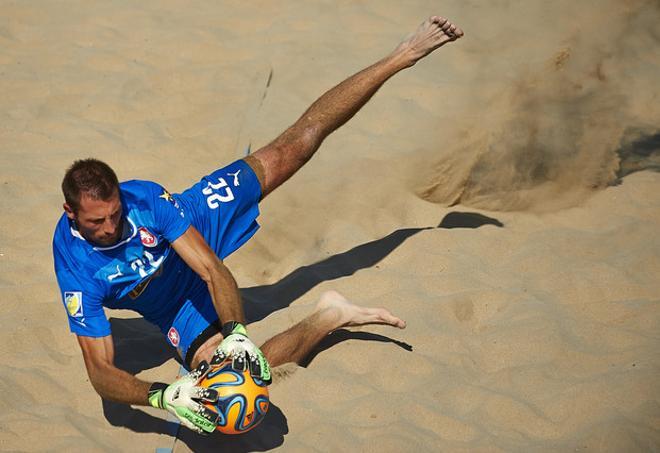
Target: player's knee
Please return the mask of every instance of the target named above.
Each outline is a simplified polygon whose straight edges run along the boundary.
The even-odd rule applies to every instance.
[[[312,123],[304,126],[298,137],[297,148],[301,150],[301,154],[305,155],[307,161],[311,155],[320,145],[324,137],[321,128],[316,124]]]

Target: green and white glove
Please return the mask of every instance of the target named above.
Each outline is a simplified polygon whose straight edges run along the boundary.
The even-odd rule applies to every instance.
[[[164,383],[156,382],[149,388],[148,399],[151,406],[166,410],[176,416],[183,425],[199,433],[212,433],[216,428],[219,415],[205,406],[201,402],[208,402],[212,403],[218,400],[217,390],[196,386],[210,368],[207,362],[203,361],[197,368],[169,385]]]
[[[227,358],[232,358],[232,367],[238,371],[244,371],[249,367],[251,376],[261,379],[268,386],[271,382],[271,378],[270,367],[265,357],[261,351],[247,336],[247,332],[244,325],[234,320],[224,324],[222,328],[222,333],[224,338],[216,350],[211,361],[211,365],[223,363]]]

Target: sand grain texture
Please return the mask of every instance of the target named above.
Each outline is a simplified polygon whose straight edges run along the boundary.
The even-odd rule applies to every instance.
[[[660,89],[660,7],[654,1],[465,1],[441,4],[425,1],[144,2],[124,1],[101,2],[0,2],[0,385],[0,451],[152,451],[160,447],[182,451],[266,451],[660,451]],[[261,426],[241,438],[200,438],[183,429],[175,441],[161,411],[102,403],[89,384],[76,340],[69,333],[53,273],[50,243],[62,202],[58,187],[66,167],[75,159],[92,155],[110,163],[122,179],[152,179],[177,192],[211,171],[266,143],[294,121],[322,91],[386,54],[424,17],[435,12],[451,18],[463,27],[467,36],[391,80],[349,124],[329,138],[308,166],[262,204],[261,232],[227,261],[241,287],[252,319],[251,334],[260,342],[303,318],[322,291],[335,288],[360,304],[385,306],[409,323],[404,332],[379,326],[338,332],[306,368],[288,366],[271,392],[273,408]],[[158,333],[128,312],[109,312],[116,335],[118,364],[145,379],[171,381],[179,369]]]

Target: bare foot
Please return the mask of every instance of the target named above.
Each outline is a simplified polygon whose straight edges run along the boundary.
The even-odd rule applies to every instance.
[[[464,35],[462,30],[445,18],[438,16],[432,16],[419,26],[417,30],[404,40],[397,48],[394,52],[404,54],[408,60],[408,65],[411,66],[424,57],[448,42],[458,39]]]
[[[396,327],[403,329],[406,325],[405,321],[393,315],[387,310],[383,308],[377,308],[361,307],[350,302],[338,292],[334,291],[327,291],[321,297],[316,308],[319,313],[326,313],[335,315],[339,315],[337,328],[373,324],[381,324]]]

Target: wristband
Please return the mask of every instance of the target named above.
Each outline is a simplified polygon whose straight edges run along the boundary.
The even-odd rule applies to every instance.
[[[148,391],[148,400],[150,405],[156,408],[164,409],[163,398],[164,391],[168,386],[167,384],[160,382],[154,382],[150,387]]]
[[[221,333],[225,339],[230,335],[234,333],[243,334],[241,335],[247,336],[247,332],[244,325],[242,323],[235,321],[231,321],[224,323],[221,330]],[[235,333],[234,330],[238,330]]]

